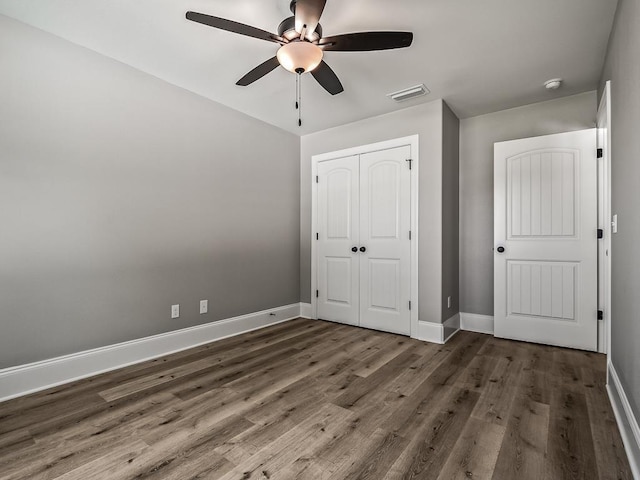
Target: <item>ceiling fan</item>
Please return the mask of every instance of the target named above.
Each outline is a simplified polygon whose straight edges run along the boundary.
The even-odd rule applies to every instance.
[[[403,48],[411,45],[414,35],[410,32],[369,32],[351,33],[327,37],[322,37],[322,28],[319,21],[327,0],[291,0],[290,9],[294,15],[283,20],[278,27],[276,34],[244,24],[218,17],[190,11],[186,12],[186,18],[192,21],[227,31],[276,43],[280,45],[276,55],[255,68],[242,77],[236,84],[242,86],[248,86],[272,71],[279,65],[290,71],[299,75],[309,72],[324,89],[334,96],[344,90],[340,81],[334,72],[323,60],[324,51],[370,51]]]

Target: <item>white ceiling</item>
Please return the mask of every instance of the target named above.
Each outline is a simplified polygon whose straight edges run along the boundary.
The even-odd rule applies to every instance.
[[[297,134],[305,134],[443,97],[459,117],[463,118],[596,89],[618,0],[328,0],[321,22],[325,36],[366,30],[406,30],[414,32],[414,43],[409,49],[363,53],[326,52],[325,59],[342,81],[346,92],[333,97],[324,91],[309,74],[303,77],[303,128],[298,128],[295,101],[295,75],[280,68],[248,87],[238,87],[234,83],[255,66],[274,55],[279,45],[200,25],[186,20],[183,15],[189,10],[227,18],[274,32],[281,20],[290,15],[289,0],[0,0],[0,13],[19,20],[134,67],[149,74]],[[385,94],[424,82],[431,94],[396,105]],[[565,78],[565,86],[554,93],[541,87],[545,80],[555,77]]]

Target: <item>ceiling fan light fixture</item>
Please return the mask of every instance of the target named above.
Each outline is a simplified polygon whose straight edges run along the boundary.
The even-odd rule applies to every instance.
[[[293,41],[282,46],[277,52],[277,58],[280,65],[290,72],[297,73],[301,70],[304,73],[314,70],[321,62],[323,58],[323,52],[321,48],[316,45],[306,41]]]

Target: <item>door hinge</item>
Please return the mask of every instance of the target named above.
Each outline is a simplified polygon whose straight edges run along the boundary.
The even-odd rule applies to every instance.
[[[603,156],[603,149],[601,148],[597,148],[597,158],[602,158]]]
[[[603,318],[603,312],[602,310],[598,310],[597,313],[597,319],[599,320],[603,320],[604,316]]]
[[[319,240],[319,233],[316,233],[316,240]]]
[[[412,231],[409,231],[409,240],[413,239],[412,238]]]
[[[316,290],[316,298],[320,297],[319,296],[319,290]]]
[[[319,183],[319,176],[316,176],[316,183]]]
[[[604,230],[602,229],[597,229],[597,238],[599,239],[603,239],[604,237]]]
[[[412,302],[411,301],[407,302],[409,303],[409,310],[411,310],[412,306]]]
[[[406,159],[406,162],[408,162],[409,166],[410,171],[412,168],[412,161],[414,160],[410,159]]]

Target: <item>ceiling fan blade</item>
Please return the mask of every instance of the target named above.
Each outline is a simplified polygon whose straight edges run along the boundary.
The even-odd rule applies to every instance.
[[[272,71],[279,66],[278,58],[274,56],[253,69],[235,83],[240,86],[247,86],[261,78]]]
[[[227,31],[255,38],[282,44],[287,43],[287,41],[281,37],[273,33],[244,24],[222,18],[191,11],[186,12],[186,19],[209,26]]]
[[[302,30],[306,28],[305,36],[311,38],[318,24],[326,3],[326,0],[296,0],[295,9],[295,29],[298,33],[302,33]]]
[[[344,89],[340,81],[332,69],[323,61],[311,72],[311,73],[318,83],[333,96],[344,91]]]
[[[393,49],[409,47],[413,39],[413,33],[409,32],[363,32],[355,33],[345,34],[322,38],[317,44],[326,51],[371,51]]]

